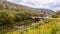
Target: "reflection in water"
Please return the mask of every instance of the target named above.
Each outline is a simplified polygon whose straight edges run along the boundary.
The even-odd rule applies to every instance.
[[[23,28],[27,27],[23,25],[21,26],[12,26],[15,28]],[[31,24],[27,25],[27,26],[31,25],[29,26],[34,26],[35,24],[33,21]]]

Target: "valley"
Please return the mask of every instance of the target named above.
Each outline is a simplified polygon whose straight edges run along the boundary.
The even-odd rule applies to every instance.
[[[0,0],[0,34],[60,34],[60,11],[56,11],[56,12],[52,10],[48,9],[40,8],[33,8],[21,5],[17,4],[4,0]]]

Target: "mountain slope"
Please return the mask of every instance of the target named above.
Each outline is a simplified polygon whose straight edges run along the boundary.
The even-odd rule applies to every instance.
[[[37,10],[41,10],[41,12],[44,12],[45,11],[49,14],[53,14],[55,12],[53,10],[41,8]]]
[[[2,0],[2,3],[6,5],[7,9],[15,10],[20,11],[33,11],[42,13],[47,12],[48,15],[49,13],[49,15],[53,13],[54,13],[54,11],[49,9],[37,8],[32,8],[25,6],[17,4],[4,0]]]

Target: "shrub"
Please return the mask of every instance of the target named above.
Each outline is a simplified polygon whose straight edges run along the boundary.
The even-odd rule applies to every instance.
[[[33,21],[32,17],[31,19],[31,14],[24,12],[13,12],[6,10],[0,10],[0,23],[1,27],[2,25],[6,26],[4,25],[11,26],[15,24],[18,25],[19,24],[25,24],[27,22],[28,23],[29,21],[29,23]],[[24,23],[22,23],[22,22],[23,22]]]
[[[52,20],[50,19],[44,19],[44,21],[43,19],[44,23],[48,23]]]
[[[14,15],[11,13],[5,10],[1,10],[3,11],[0,11],[0,21],[1,25],[12,25],[13,21],[14,22],[13,18],[14,20]]]
[[[60,17],[56,14],[51,15],[52,18],[58,18]]]

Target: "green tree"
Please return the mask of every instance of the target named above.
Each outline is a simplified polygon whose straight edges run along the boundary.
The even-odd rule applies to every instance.
[[[56,14],[52,14],[51,17],[54,18],[58,18],[60,17]]]

